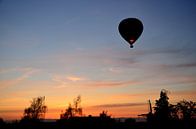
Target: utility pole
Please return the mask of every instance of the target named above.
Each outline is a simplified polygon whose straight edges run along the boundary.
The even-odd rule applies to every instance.
[[[152,107],[150,99],[148,100],[149,106],[149,114],[152,114]]]

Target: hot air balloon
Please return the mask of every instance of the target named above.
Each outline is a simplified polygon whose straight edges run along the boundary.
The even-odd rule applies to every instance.
[[[133,45],[138,38],[139,38],[143,31],[143,25],[141,21],[135,18],[129,18],[122,20],[119,25],[118,28],[119,32],[124,39],[130,44],[130,48],[133,48]]]

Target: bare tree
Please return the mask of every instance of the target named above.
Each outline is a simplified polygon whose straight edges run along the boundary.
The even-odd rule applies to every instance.
[[[81,100],[81,96],[79,95],[80,96],[76,96],[78,97],[74,99],[75,113],[76,114],[80,115],[81,117],[82,113]]]
[[[41,97],[33,98],[33,101],[32,99],[30,107],[26,108],[25,107],[23,119],[40,119],[45,117],[45,114],[47,110],[47,106],[45,104],[45,96]]]
[[[82,112],[81,101],[81,96],[80,95],[76,97],[73,101],[73,107],[70,103],[67,109],[66,108],[65,112],[60,115],[61,120],[62,119],[66,119],[77,116],[77,115],[82,116]]]

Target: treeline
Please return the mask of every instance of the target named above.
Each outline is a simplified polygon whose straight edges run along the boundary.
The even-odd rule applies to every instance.
[[[179,102],[175,105],[169,103],[169,98],[167,94],[169,92],[166,90],[162,90],[160,93],[160,97],[159,99],[155,101],[154,113],[152,113],[152,111],[149,112],[147,116],[148,120],[151,121],[154,119],[154,120],[161,121],[176,120],[185,120],[187,121],[196,118],[196,102],[191,101],[183,100]]]
[[[78,96],[74,99],[72,104],[70,103],[68,107],[59,115],[60,119],[55,122],[43,122],[45,118],[45,115],[48,110],[48,108],[45,103],[45,96],[41,97],[33,98],[30,102],[30,106],[24,109],[23,116],[20,121],[17,121],[11,124],[7,124],[0,118],[0,128],[10,129],[13,128],[40,128],[38,127],[45,128],[57,129],[62,128],[78,128],[76,129],[84,128],[88,129],[92,128],[99,129],[103,128],[118,129],[118,128],[125,129],[144,129],[148,128],[152,129],[163,128],[169,128],[194,129],[196,126],[196,102],[184,100],[180,101],[176,104],[169,104],[168,90],[161,90],[159,99],[155,101],[155,105],[152,109],[151,103],[149,103],[150,111],[146,114],[141,115],[146,118],[148,122],[136,122],[135,119],[130,118],[125,120],[125,122],[118,121],[110,116],[106,111],[101,112],[98,117],[90,116],[92,115],[87,116],[83,116],[83,109],[81,105],[81,96]]]
[[[177,102],[177,104],[176,105],[172,104],[169,103],[168,91],[166,90],[162,90],[160,93],[160,97],[159,99],[155,101],[154,114],[152,110],[147,114],[146,114],[148,125],[153,128],[173,128],[171,127],[180,128],[195,128],[196,126],[195,121],[196,123],[196,102],[184,100]]]

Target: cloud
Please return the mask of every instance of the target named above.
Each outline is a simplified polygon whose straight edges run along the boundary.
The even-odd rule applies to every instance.
[[[196,67],[196,62],[191,62],[189,63],[175,64],[169,64],[169,65],[167,64],[159,65],[163,68],[176,68],[174,67],[179,68],[189,68]]]
[[[6,74],[4,73],[12,74],[16,72],[20,72],[21,74],[21,75],[13,79],[1,80],[0,81],[0,88],[5,88],[16,85],[17,84],[25,80],[30,77],[34,74],[39,71],[38,69],[30,68],[13,68],[9,69],[1,70],[1,74]]]
[[[58,84],[54,87],[57,88],[62,88],[70,86],[88,87],[93,88],[110,87],[120,87],[124,86],[133,85],[140,83],[142,83],[136,80],[126,80],[122,81],[116,80],[90,80],[89,78],[87,79],[86,77],[72,76],[53,75],[52,78],[52,80],[56,82]]]
[[[137,81],[89,81],[88,83],[87,81],[85,85],[89,87],[98,87],[96,88],[101,87],[119,87],[131,85],[140,83]]]
[[[52,80],[56,82],[57,84],[58,82],[57,86],[54,87],[57,88],[62,88],[66,87],[70,84],[72,83],[76,83],[82,81],[86,80],[85,79],[84,77],[74,76],[70,76],[56,75],[52,75]]]
[[[131,80],[126,81],[128,80],[121,81],[117,80],[92,80],[88,78],[88,79],[84,77],[74,76],[67,76],[57,75],[53,75],[52,78],[52,80],[56,82],[58,84],[54,87],[57,88],[63,88],[69,86],[78,86],[94,88],[109,87],[119,87],[131,85],[137,84],[142,82],[140,82],[135,80],[129,81]]]
[[[109,72],[118,74],[119,73],[123,72],[122,71],[119,67],[110,67],[108,70]]]
[[[81,81],[85,79],[80,77],[74,76],[67,76],[66,79],[74,82],[79,81]]]
[[[20,68],[22,67],[18,67],[14,68],[0,68],[0,74],[8,73],[15,72],[36,72],[41,70],[39,70],[34,68],[28,67]]]
[[[147,103],[118,103],[114,104],[110,104],[96,105],[91,107],[101,108],[99,107],[104,108],[114,108],[123,107],[127,107],[140,106],[147,105]]]
[[[66,87],[67,83],[65,79],[62,78],[64,77],[57,75],[53,75],[52,77],[52,81],[57,82],[55,83],[59,83],[54,87],[57,88],[62,88]]]
[[[9,113],[22,112],[24,110],[18,110],[20,109],[16,110],[0,110],[0,113]]]
[[[159,54],[174,54],[179,53],[184,49],[174,48],[159,48],[155,49],[146,49],[138,51],[137,51],[133,54],[138,55],[144,55]]]

